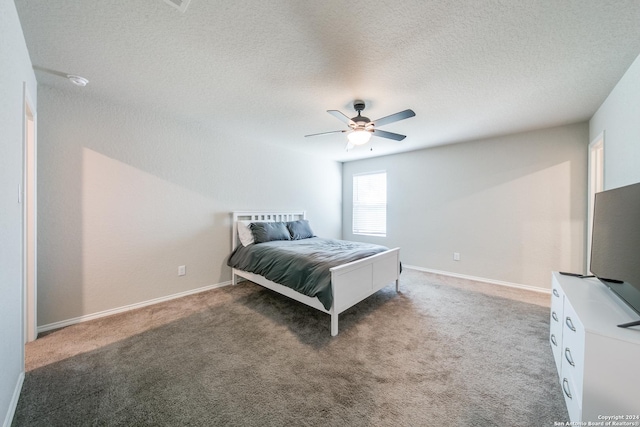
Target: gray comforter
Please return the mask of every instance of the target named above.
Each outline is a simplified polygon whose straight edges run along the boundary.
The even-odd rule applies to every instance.
[[[325,308],[329,310],[332,304],[331,279],[329,268],[337,266],[389,250],[386,247],[374,244],[328,239],[314,237],[306,239],[289,241],[274,241],[257,244],[252,244],[246,247],[240,245],[233,252],[226,263],[231,267],[241,270],[258,274],[272,281],[291,288],[305,295],[318,298]]]

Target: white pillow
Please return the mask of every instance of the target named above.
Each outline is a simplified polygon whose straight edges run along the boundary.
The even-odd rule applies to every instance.
[[[250,223],[263,222],[273,222],[273,220],[250,221],[246,220],[238,220],[237,223],[238,236],[243,246],[247,246],[255,242],[250,227]]]

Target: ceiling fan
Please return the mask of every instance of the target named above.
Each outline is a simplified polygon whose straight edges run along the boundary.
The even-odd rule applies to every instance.
[[[372,121],[365,116],[361,116],[361,112],[365,109],[365,105],[364,101],[356,100],[353,105],[358,116],[350,118],[338,110],[327,110],[327,112],[347,124],[350,129],[332,131],[306,135],[304,137],[309,137],[337,133],[347,133],[348,141],[346,149],[348,150],[357,145],[363,145],[370,141],[371,135],[375,136],[400,141],[407,137],[406,136],[377,129],[378,127],[415,116],[415,112],[409,109]]]

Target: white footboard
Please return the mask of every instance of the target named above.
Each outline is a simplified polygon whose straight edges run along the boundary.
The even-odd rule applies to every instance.
[[[338,315],[344,311],[388,285],[395,282],[397,292],[400,272],[399,247],[375,255],[330,269],[333,295],[333,304],[330,311],[331,317],[331,336],[338,335]]]

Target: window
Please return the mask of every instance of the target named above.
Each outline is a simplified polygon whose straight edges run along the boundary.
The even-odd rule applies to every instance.
[[[386,171],[371,173],[353,175],[353,223],[352,228],[353,234],[359,234],[379,236],[386,236],[387,187],[386,176]]]

